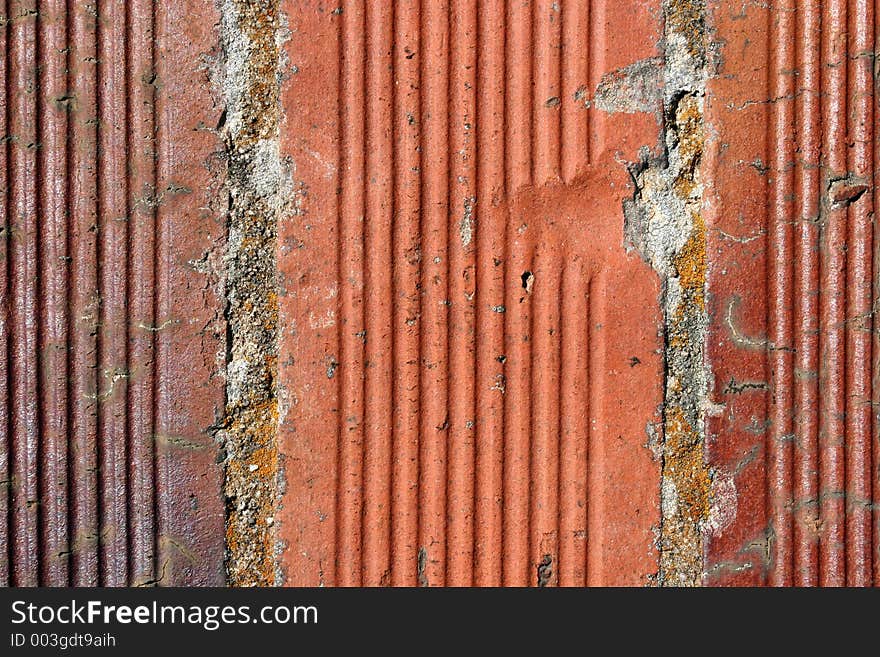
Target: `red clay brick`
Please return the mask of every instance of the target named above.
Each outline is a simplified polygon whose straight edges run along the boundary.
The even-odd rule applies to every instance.
[[[875,3],[853,0],[796,2],[789,0],[762,6],[714,0],[709,9],[719,49],[717,74],[708,83],[706,117],[714,142],[707,165],[711,186],[707,195],[712,326],[708,350],[715,383],[714,399],[723,409],[709,423],[706,452],[717,483],[727,488],[727,519],[706,541],[706,582],[710,584],[837,585],[866,586],[879,581],[878,532],[877,366],[874,220],[876,159],[874,50],[877,25]]]
[[[585,106],[603,75],[657,55],[658,13],[653,3],[517,3],[460,1],[422,3],[361,3],[283,2],[292,32],[286,47],[293,70],[284,87],[283,151],[293,159],[298,212],[279,226],[282,421],[279,438],[287,484],[279,517],[286,583],[297,585],[525,585],[642,584],[658,569],[653,530],[659,521],[659,466],[647,444],[662,401],[662,358],[658,276],[624,244],[622,202],[633,193],[625,163],[636,160],[639,146],[657,144],[659,99],[653,107],[615,113]]]
[[[164,5],[138,0],[96,3],[34,2],[6,3],[17,14],[0,27],[0,75],[6,82],[0,98],[0,191],[2,321],[0,325],[0,481],[12,483],[0,487],[0,584],[22,585],[222,584],[224,506],[220,493],[221,471],[209,430],[222,411],[223,389],[216,356],[223,348],[222,324],[217,322],[219,302],[196,267],[222,234],[213,175],[205,166],[219,145],[211,129],[219,119],[200,57],[215,45],[213,7],[196,1]],[[190,21],[191,11],[207,20]]]

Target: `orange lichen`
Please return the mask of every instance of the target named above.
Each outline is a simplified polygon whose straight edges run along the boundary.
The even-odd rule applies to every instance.
[[[280,114],[278,99],[278,68],[279,54],[276,36],[279,25],[278,0],[234,0],[239,15],[239,28],[247,37],[251,45],[248,58],[249,82],[248,95],[245,120],[240,131],[236,137],[236,145],[240,148],[245,148],[260,139],[270,139],[277,133]]]
[[[669,25],[666,30],[675,32],[685,37],[690,56],[697,59],[704,58],[705,20],[704,22],[705,6],[704,0],[667,0],[665,8],[665,17]]]
[[[696,213],[693,217],[693,229],[688,240],[675,256],[673,261],[681,287],[685,293],[690,293],[691,300],[702,309],[704,305],[704,291],[706,280],[706,244],[705,225],[701,216]]]
[[[709,516],[710,502],[711,476],[704,460],[703,443],[699,434],[686,419],[682,409],[674,408],[667,411],[665,453],[665,473],[675,485],[677,501],[681,511],[694,523],[706,520]]]
[[[230,583],[234,585],[272,585],[274,581],[273,535],[270,531],[275,508],[274,494],[279,470],[279,460],[275,437],[277,424],[277,403],[273,400],[265,400],[249,408],[239,409],[227,430],[237,436],[239,443],[249,448],[227,463],[227,482],[234,487],[237,494],[228,510],[226,533],[227,550],[236,563],[230,569]],[[251,496],[245,514],[234,503],[244,490]]]

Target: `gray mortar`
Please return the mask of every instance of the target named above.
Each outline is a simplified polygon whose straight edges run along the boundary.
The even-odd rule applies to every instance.
[[[274,519],[280,485],[276,434],[278,418],[277,369],[278,341],[278,290],[276,256],[277,224],[288,208],[289,176],[280,153],[279,133],[283,27],[276,0],[218,0],[221,16],[220,31],[223,63],[220,85],[225,102],[225,122],[221,129],[227,145],[228,235],[223,263],[228,331],[226,361],[226,418],[219,434],[225,450],[227,514],[227,575],[230,585],[271,585],[278,581]]]
[[[592,101],[585,101],[588,105],[609,113],[631,113],[656,111],[660,106],[662,99],[662,79],[663,69],[661,59],[656,57],[641,60],[603,76],[598,84]]]
[[[701,120],[707,73],[703,0],[664,0],[665,23],[663,44],[662,95],[664,119],[658,155],[643,149],[640,162],[630,167],[636,191],[624,204],[626,246],[637,251],[660,275],[663,282],[662,303],[665,321],[666,361],[661,491],[661,520],[658,539],[661,565],[655,582],[662,586],[700,585],[703,572],[702,535],[709,518],[692,521],[680,506],[682,492],[670,472],[671,453],[666,450],[672,421],[680,435],[681,417],[693,433],[694,448],[701,461],[705,430],[705,413],[708,407],[710,375],[705,358],[705,345],[709,321],[705,306],[705,284],[702,291],[685,290],[676,263],[695,231],[695,216],[701,216],[703,186],[700,181],[699,160],[692,172],[693,158],[682,154],[676,117],[683,98],[698,106]],[[604,97],[621,98],[632,89],[629,85],[614,92],[604,91]],[[702,482],[693,480],[686,494],[693,496]],[[679,182],[684,178],[693,187],[683,194]],[[651,86],[649,79],[640,88],[647,90]],[[682,24],[682,13],[686,16],[687,24]]]

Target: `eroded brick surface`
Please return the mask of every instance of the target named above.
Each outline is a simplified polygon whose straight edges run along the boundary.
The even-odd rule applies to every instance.
[[[0,73],[6,88],[0,95],[0,263],[0,408],[0,516],[0,583],[7,585],[77,585],[222,584],[224,507],[220,491],[222,472],[212,428],[223,415],[224,326],[213,250],[224,236],[221,147],[213,130],[221,114],[213,96],[205,58],[216,46],[214,6],[197,0],[163,5],[135,0],[127,2],[9,2],[0,25]]]
[[[709,421],[706,443],[717,521],[707,529],[706,584],[867,585],[878,582],[878,492],[876,306],[874,222],[876,150],[875,42],[877,13],[873,3],[856,1],[808,2],[783,1],[764,6],[710,1],[710,21],[718,48],[715,74],[707,86],[707,224],[711,326],[708,346],[714,377],[715,410]]]

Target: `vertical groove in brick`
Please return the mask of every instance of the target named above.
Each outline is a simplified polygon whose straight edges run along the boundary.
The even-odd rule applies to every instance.
[[[357,1],[344,4],[340,40],[342,49],[339,104],[344,113],[340,122],[341,196],[339,219],[340,312],[348,321],[338,323],[340,334],[340,427],[337,528],[338,546],[336,551],[337,583],[343,586],[359,586],[363,583],[362,522],[364,467],[364,360],[366,335],[365,328],[364,270],[365,186],[366,133],[364,85],[365,66],[364,9]]]
[[[507,277],[506,214],[500,205],[504,195],[505,171],[504,91],[505,13],[501,2],[478,2],[476,145],[478,157],[476,176],[476,201],[474,205],[476,281],[476,344],[475,359],[476,413],[474,583],[479,586],[497,586],[501,584],[502,500],[505,380],[505,366],[501,361],[504,350],[505,281]]]
[[[449,279],[450,406],[449,429],[449,468],[447,494],[447,585],[468,586],[473,584],[474,518],[475,472],[475,424],[476,418],[474,368],[475,343],[475,228],[477,180],[477,156],[474,129],[476,121],[476,41],[477,19],[475,3],[471,0],[451,0],[450,41],[451,55],[449,81],[450,185],[448,237]]]
[[[417,577],[419,585],[443,586],[446,582],[447,522],[447,491],[449,416],[450,383],[449,366],[449,269],[448,248],[453,236],[447,232],[447,217],[449,213],[449,125],[447,112],[450,53],[449,2],[422,2],[420,31],[423,42],[421,49],[421,129],[424,136],[420,161],[422,192],[421,307],[420,326],[436,327],[435,331],[421,330],[421,348],[422,356],[419,394],[422,401],[419,447],[419,523]]]
[[[66,144],[67,66],[65,44],[67,40],[63,2],[41,3],[38,24],[38,55],[41,67],[37,93],[38,147],[38,215],[41,219],[39,254],[40,305],[39,352],[43,358],[39,386],[43,401],[40,411],[40,458],[42,465],[40,487],[41,563],[41,580],[49,585],[62,586],[68,585],[67,458],[67,366],[65,348],[67,321],[67,297],[66,198],[67,190]]]
[[[530,394],[532,354],[532,327],[533,315],[531,298],[534,282],[534,258],[530,240],[523,237],[520,231],[522,224],[510,221],[508,225],[508,280],[519,278],[518,285],[508,283],[505,305],[511,312],[505,312],[505,395],[520,402],[505,404],[504,479],[503,489],[504,515],[504,586],[525,586],[533,583],[530,540],[531,533],[529,501],[531,472],[530,446],[532,398]]]
[[[587,329],[587,343],[589,350],[587,369],[590,378],[586,395],[590,412],[587,451],[587,512],[586,585],[591,586],[600,586],[613,579],[613,573],[606,573],[602,557],[602,547],[606,541],[604,520],[607,516],[607,504],[604,496],[596,493],[601,492],[606,464],[603,441],[605,437],[600,419],[604,411],[602,394],[606,384],[606,345],[599,328],[600,319],[607,316],[605,304],[608,287],[604,276],[601,272],[590,280],[588,288]]]
[[[873,411],[871,441],[871,471],[875,473],[870,482],[871,534],[870,548],[873,559],[871,577],[873,586],[880,586],[880,504],[880,476],[880,447],[877,443],[880,435],[880,414]],[[871,390],[870,407],[875,410],[880,404],[880,333],[872,322]],[[873,176],[880,170],[880,131],[875,126],[880,115],[874,105],[872,117],[874,128],[870,136],[871,159],[869,163],[873,166]],[[880,2],[874,1],[870,15],[874,20],[865,26],[868,38],[874,37],[875,48],[880,41]],[[880,208],[880,188],[874,184],[867,193],[875,212]],[[871,255],[876,268],[880,268],[880,240],[873,236]],[[875,274],[872,278],[872,311],[874,306],[874,299],[880,298],[880,276]],[[866,57],[862,65],[873,71],[876,64],[876,58]],[[875,104],[878,95],[875,86],[874,91]]]
[[[584,102],[590,90],[590,41],[582,36],[590,31],[591,4],[589,0],[581,2],[561,2],[562,41],[560,50],[562,61],[562,81],[560,87],[562,139],[561,166],[562,177],[565,183],[572,183],[578,174],[581,174],[588,163],[590,150],[589,140],[590,130],[588,122],[589,113]]]
[[[798,512],[795,519],[795,584],[800,585],[818,584],[818,473],[815,468],[818,452],[818,300],[814,292],[819,286],[817,253],[818,239],[819,172],[807,164],[818,161],[820,144],[818,132],[818,96],[809,92],[799,95],[797,105],[798,123],[801,128],[800,146],[802,155],[796,168],[796,207],[797,231],[795,279],[796,298],[794,307],[796,368],[800,373],[795,391],[795,508]],[[808,3],[798,15],[798,69],[801,73],[801,85],[806,90],[819,89],[819,16],[817,3]]]
[[[540,565],[536,579],[539,586],[556,585],[559,567],[558,546],[558,533],[559,403],[560,356],[558,335],[561,328],[560,306],[562,285],[561,274],[563,264],[559,255],[542,244],[537,244],[534,264],[535,278],[531,337],[533,341],[530,388],[532,397],[531,456],[531,507],[530,511],[531,563]]]
[[[820,585],[841,585],[845,582],[844,521],[845,462],[844,458],[845,368],[845,351],[844,330],[846,313],[845,296],[846,272],[847,210],[828,204],[820,224],[820,296],[819,384],[821,392],[819,400],[819,512],[822,525],[819,550]],[[824,166],[821,184],[830,187],[830,177],[846,172],[847,108],[848,104],[846,40],[847,0],[832,0],[823,6],[822,25],[822,68],[819,82],[824,93],[820,95]]]
[[[36,100],[39,87],[37,83],[36,12],[30,3],[18,6],[19,12],[9,24],[9,51],[10,70],[7,96],[10,108],[8,132],[16,137],[10,142],[9,188],[9,216],[12,313],[9,337],[12,354],[9,363],[13,399],[10,405],[11,419],[12,503],[13,571],[12,584],[18,586],[36,586],[40,580],[39,556],[41,552],[39,520],[39,398],[38,369],[30,366],[38,360],[38,286],[39,282],[37,204],[38,195],[37,166],[38,141]]]
[[[873,260],[873,225],[875,208],[870,193],[866,191],[863,202],[849,207],[847,214],[846,266],[844,289],[847,321],[845,325],[845,440],[844,447],[846,496],[841,500],[846,525],[840,536],[846,546],[846,586],[866,586],[872,582],[872,563],[875,559],[872,553],[872,446],[875,441],[872,418],[871,344],[873,304],[872,278],[876,275]],[[876,129],[874,79],[870,54],[874,49],[874,10],[865,0],[856,0],[850,4],[843,57],[847,64],[847,173],[859,181],[874,181],[873,142]]]
[[[420,134],[422,117],[420,110],[420,69],[416,54],[421,51],[419,4],[403,4],[395,13],[394,39],[394,95],[393,126],[395,137],[395,196],[392,239],[393,300],[394,372],[394,410],[392,532],[392,582],[396,585],[414,586],[417,582],[418,524],[419,434],[421,352],[420,348],[421,300],[420,286],[421,244]]]
[[[505,148],[507,177],[505,190],[509,193],[530,183],[532,179],[532,115],[533,59],[531,55],[533,38],[532,6],[528,3],[508,2],[506,6],[506,62],[505,109],[506,113],[505,130],[506,141]]]
[[[559,506],[558,582],[560,586],[586,586],[586,559],[588,503],[587,493],[588,489],[587,474],[589,470],[587,447],[590,443],[589,427],[591,419],[589,353],[593,346],[589,339],[590,315],[589,311],[591,282],[581,263],[566,263],[563,271],[561,316],[582,318],[582,322],[574,323],[562,327],[560,358],[561,362],[559,379],[560,391]]]
[[[588,0],[589,4],[588,21],[588,33],[592,36],[587,47],[589,55],[587,62],[587,91],[588,97],[596,88],[601,77],[608,67],[606,60],[607,44],[606,40],[605,29],[608,19],[608,13],[607,0]],[[606,142],[608,117],[602,113],[594,112],[587,112],[588,129],[587,150],[587,160],[591,162],[607,147]]]
[[[769,304],[768,338],[771,346],[769,371],[776,394],[770,400],[771,437],[768,441],[768,516],[774,538],[771,547],[771,582],[776,585],[790,585],[793,581],[793,530],[791,514],[793,457],[794,443],[792,408],[794,379],[793,320],[790,310],[793,299],[793,233],[794,217],[790,196],[794,187],[794,170],[791,164],[794,154],[794,109],[792,103],[775,103],[770,110],[772,119],[768,122],[769,137],[768,142],[774,150],[774,158],[767,163],[774,173],[769,208],[772,213],[770,239],[775,255],[771,262],[766,288]],[[776,98],[793,97],[796,78],[781,71],[794,71],[796,50],[794,2],[783,5],[775,18],[768,16],[772,38],[785,45],[771,52],[769,95]]]
[[[0,356],[7,365],[0,372],[0,439],[0,586],[9,587],[13,581],[11,571],[13,543],[11,539],[13,529],[12,516],[13,501],[12,488],[12,420],[11,371],[12,353],[10,337],[11,307],[11,213],[9,193],[10,177],[10,139],[0,139]],[[9,21],[4,21],[0,29],[0,88],[5,99],[10,99],[9,63]],[[0,107],[0,134],[9,135],[10,102],[6,100]],[[3,2],[3,15],[8,17],[8,3]]]
[[[421,130],[420,95],[420,69],[416,54],[421,52],[419,3],[403,3],[394,11],[393,80],[393,101],[392,118],[394,165],[391,269],[393,273],[392,290],[393,386],[392,484],[391,525],[392,547],[391,562],[392,584],[414,586],[417,581],[416,556],[418,552],[418,502],[420,383],[421,355],[420,349],[421,299],[420,287],[421,245],[420,134]]]
[[[68,245],[71,262],[69,280],[70,303],[69,330],[70,422],[70,511],[72,584],[79,586],[96,585],[99,581],[98,547],[99,543],[97,436],[97,343],[100,303],[96,265],[98,232],[97,175],[95,160],[98,145],[97,96],[97,64],[96,11],[94,6],[83,4],[71,13],[68,19],[70,33],[68,62],[71,98],[68,145],[68,159],[70,175],[68,206]]]
[[[128,322],[125,314],[127,283],[129,199],[131,192],[125,159],[118,157],[99,157],[98,162],[99,242],[98,259],[100,306],[98,357],[98,446],[101,477],[99,504],[101,520],[100,553],[103,585],[120,586],[126,584],[128,571],[127,554],[129,524],[127,499],[130,492],[127,477],[128,443],[126,436],[127,417],[126,398],[130,373],[127,360]],[[126,127],[126,3],[119,0],[109,0],[99,6],[98,39],[98,96],[99,152],[109,154],[130,152]]]
[[[155,208],[163,195],[156,187],[155,171],[156,151],[154,119],[154,85],[156,78],[153,62],[154,33],[152,0],[135,0],[127,4],[127,103],[129,206],[127,217],[129,226],[128,300],[127,370],[129,374],[127,404],[129,411],[127,433],[129,444],[129,471],[130,493],[128,498],[130,523],[129,568],[128,579],[136,585],[155,581],[155,550],[154,449],[155,444],[154,389],[155,374],[154,335],[158,325],[154,308],[156,231]]]
[[[369,585],[390,584],[391,518],[391,482],[389,476],[392,459],[392,441],[389,429],[392,423],[391,334],[392,303],[391,294],[391,242],[388,238],[393,226],[393,181],[390,170],[393,154],[391,121],[393,117],[392,43],[393,15],[391,8],[367,3],[367,76],[365,96],[367,100],[367,198],[365,252],[365,303],[367,307],[365,368],[366,374],[364,525],[370,529],[364,533],[364,583]]]
[[[503,584],[507,586],[524,586],[533,583],[531,561],[529,510],[530,453],[529,442],[531,421],[530,390],[531,364],[531,305],[529,297],[534,279],[531,240],[523,234],[524,221],[516,221],[510,215],[507,219],[506,236],[507,250],[505,284],[505,395],[513,399],[530,400],[505,404],[504,475],[503,491],[504,527],[503,547],[505,558]],[[507,3],[506,25],[505,146],[505,192],[509,194],[529,184],[532,179],[532,86],[533,82],[532,35],[532,8],[528,3]]]
[[[562,11],[560,3],[550,0],[536,0],[532,3],[533,21],[534,75],[532,93],[534,151],[533,156],[533,174],[535,184],[541,184],[560,177],[560,106],[561,102],[560,79],[561,73],[560,52]]]

